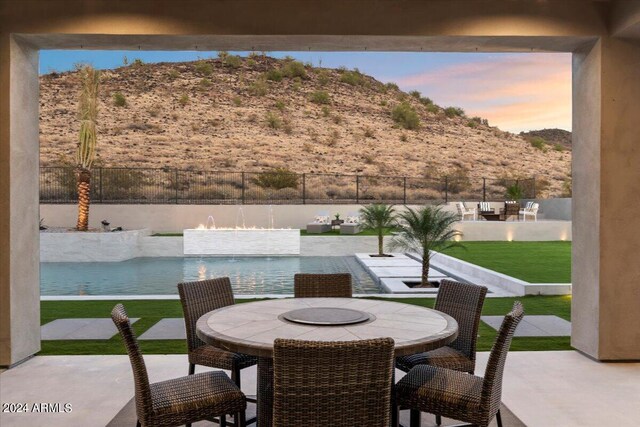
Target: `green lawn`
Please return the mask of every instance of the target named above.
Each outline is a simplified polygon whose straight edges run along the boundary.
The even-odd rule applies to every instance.
[[[486,298],[483,313],[489,315],[502,315],[507,313],[516,299],[522,301],[527,314],[554,314],[570,321],[570,296],[529,296],[518,298]],[[58,318],[78,318],[109,317],[111,309],[119,301],[41,301],[41,325]],[[43,341],[40,355],[86,355],[125,354],[125,350],[118,335],[109,340],[77,340]],[[180,302],[176,300],[134,300],[123,302],[130,317],[141,318],[133,326],[139,336],[162,318],[183,317]],[[541,337],[537,338],[521,337],[514,339],[512,349],[523,351],[550,350],[571,350],[569,337]],[[186,342],[181,340],[155,340],[151,341],[139,341],[144,354],[161,354],[186,353]],[[482,322],[479,331],[478,351],[486,351],[491,348],[496,332]],[[391,299],[384,299],[423,306],[432,307],[434,300],[429,298]],[[237,302],[248,302],[254,300],[240,300]]]
[[[346,234],[340,234],[340,229],[332,229],[331,231],[323,233],[314,233],[308,234],[305,229],[301,229],[300,232],[301,236],[377,236],[377,231],[373,230],[364,230],[360,233],[352,235]],[[176,232],[170,232],[168,233],[156,233],[151,236],[155,237],[182,237],[184,233]],[[390,228],[385,230],[384,235],[391,235],[394,230]]]
[[[537,242],[492,242],[463,242],[464,248],[452,248],[443,253],[483,267],[532,283],[571,283],[571,242],[559,241]]]

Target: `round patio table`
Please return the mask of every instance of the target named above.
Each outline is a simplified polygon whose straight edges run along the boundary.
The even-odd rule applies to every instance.
[[[197,322],[197,335],[206,343],[229,351],[258,356],[257,413],[258,427],[272,426],[273,386],[273,366],[272,359],[274,340],[278,338],[318,341],[347,341],[389,337],[395,340],[395,356],[407,355],[431,350],[447,345],[456,339],[458,332],[457,322],[450,316],[432,309],[402,303],[356,298],[297,298],[293,299],[279,299],[237,304],[221,308],[203,315]]]

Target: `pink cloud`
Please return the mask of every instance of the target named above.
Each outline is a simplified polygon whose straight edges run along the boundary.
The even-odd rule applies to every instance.
[[[407,76],[398,82],[402,88],[419,90],[442,106],[456,105],[464,108],[470,116],[477,115],[489,119],[490,123],[503,129],[517,132],[523,130],[551,127],[571,129],[571,59],[569,54],[520,54],[499,56],[481,61],[444,66],[433,71]]]

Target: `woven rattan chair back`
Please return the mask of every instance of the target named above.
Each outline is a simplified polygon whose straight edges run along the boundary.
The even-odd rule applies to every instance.
[[[129,357],[133,372],[135,391],[135,401],[138,418],[143,425],[147,425],[152,409],[152,400],[148,375],[145,363],[142,355],[140,351],[138,343],[125,309],[122,304],[117,304],[113,309],[111,313],[111,317],[119,332],[124,342]]]
[[[394,341],[390,338],[346,342],[322,342],[276,339],[274,345],[274,392],[273,423],[274,427],[325,426],[340,427],[365,426],[370,427],[388,427],[389,423],[394,349]]]
[[[230,280],[228,277],[192,282],[178,283],[178,289],[180,298],[184,313],[188,347],[190,352],[199,347],[206,344],[196,336],[196,324],[199,318],[205,314],[211,311],[234,304],[234,298]]]
[[[520,302],[516,301],[513,306],[512,311],[505,316],[493,346],[491,350],[484,377],[482,395],[482,401],[484,406],[488,408],[489,414],[489,421],[497,413],[500,408],[503,375],[506,358],[509,350],[514,333],[518,325],[524,316],[524,310]]]
[[[348,298],[352,298],[352,278],[350,273],[338,273],[336,274],[296,274],[294,277],[294,296],[297,298],[312,298],[321,297]]]
[[[434,308],[447,314],[454,318],[458,323],[459,330],[457,339],[452,343],[449,346],[459,351],[471,360],[475,362],[476,354],[476,346],[481,313],[484,301],[487,291],[486,287],[470,284],[461,283],[449,280],[442,280],[440,284],[435,306]]]

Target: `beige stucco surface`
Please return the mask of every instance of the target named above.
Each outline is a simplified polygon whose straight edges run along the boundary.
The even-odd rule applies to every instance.
[[[583,271],[579,282],[574,279],[574,292],[581,286],[585,292],[574,301],[574,322],[588,322],[575,334],[574,345],[594,357],[603,359],[640,358],[640,312],[637,308],[640,265],[635,259],[640,229],[634,214],[640,210],[640,199],[635,194],[640,156],[636,128],[639,110],[638,47],[635,42],[609,37],[618,32],[627,37],[637,36],[640,25],[639,2],[545,1],[406,0],[402,1],[374,0],[248,0],[226,1],[195,0],[187,3],[170,0],[109,1],[40,0],[26,1],[0,0],[0,199],[0,365],[9,365],[38,350],[37,251],[37,96],[36,53],[39,48],[127,48],[186,49],[305,49],[490,51],[585,50],[574,65],[574,95],[575,123],[585,127],[574,140],[574,240],[584,237],[574,254],[574,270]],[[596,50],[589,49],[599,39]]]

